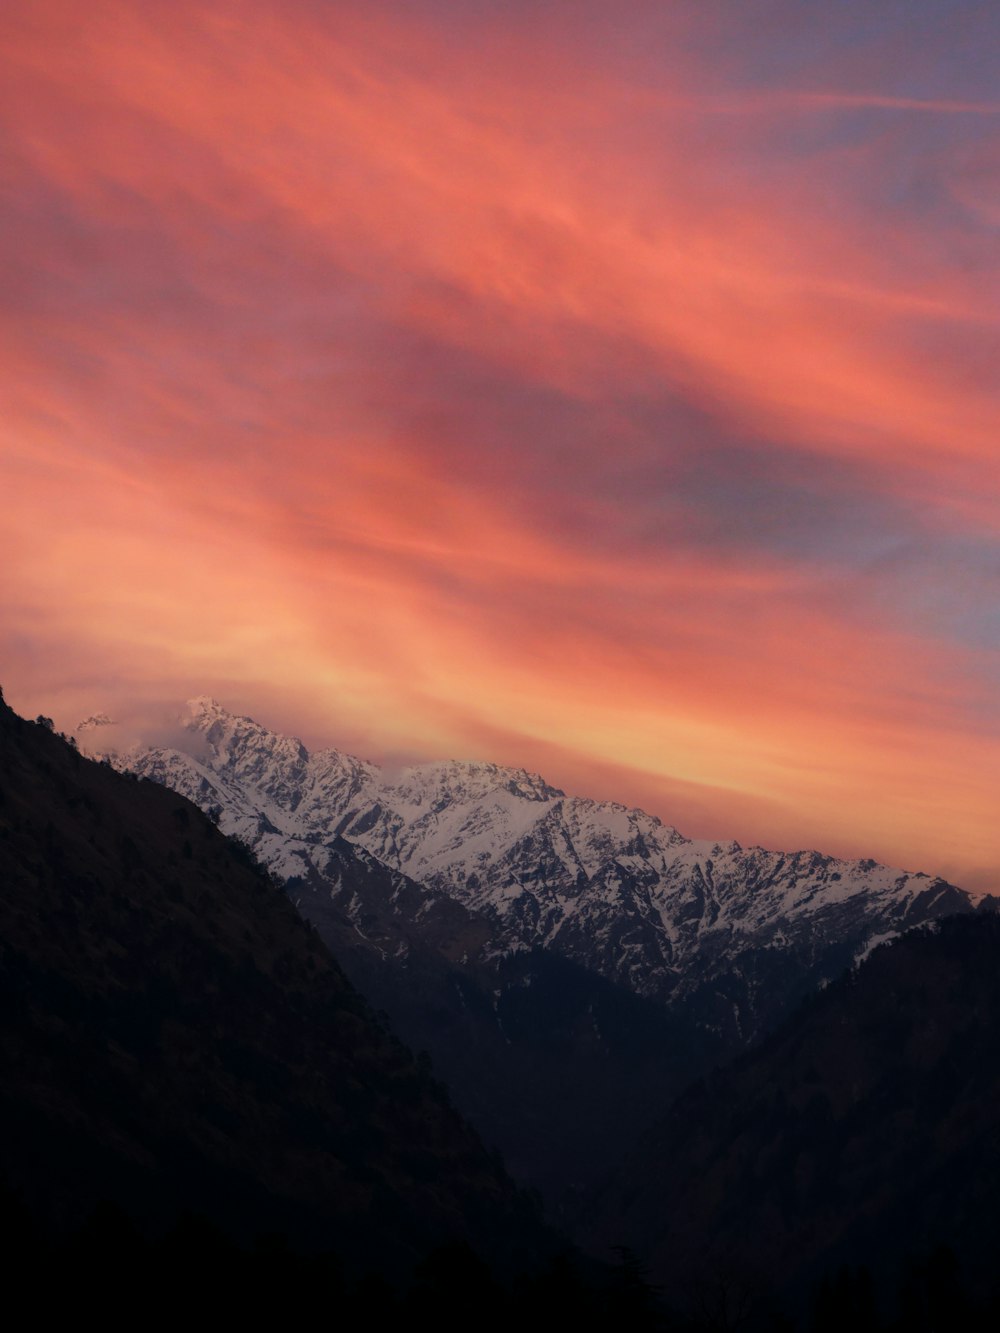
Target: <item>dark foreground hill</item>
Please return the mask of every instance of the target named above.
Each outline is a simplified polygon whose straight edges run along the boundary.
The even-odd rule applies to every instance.
[[[916,1257],[932,1255],[957,1301],[947,1322],[926,1327],[968,1328],[957,1313],[960,1291],[980,1304],[995,1300],[1000,1211],[1000,917],[984,911],[935,923],[876,950],[864,964],[808,1002],[764,1044],[690,1090],[637,1149],[594,1213],[594,1231],[617,1242],[625,1239],[648,1257],[654,1276],[674,1286],[700,1282],[716,1289],[770,1288],[801,1294],[820,1276],[867,1266],[885,1295],[912,1270]]]
[[[131,780],[86,759],[44,726],[23,721],[0,702],[0,1178],[50,1234],[74,1234],[101,1201],[124,1211],[143,1235],[163,1234],[186,1209],[239,1244],[263,1233],[283,1233],[299,1250],[333,1249],[352,1266],[399,1273],[440,1243],[467,1243],[496,1263],[515,1265],[549,1245],[533,1208],[450,1105],[444,1090],[373,1017],[316,935],[247,852],[225,838],[195,806],[154,783]]]

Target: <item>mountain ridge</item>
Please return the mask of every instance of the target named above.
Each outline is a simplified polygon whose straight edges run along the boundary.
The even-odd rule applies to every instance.
[[[874,942],[928,919],[973,909],[978,898],[941,878],[893,869],[868,858],[849,861],[810,851],[783,852],[683,836],[675,827],[634,807],[571,796],[524,769],[481,762],[446,761],[412,766],[390,781],[377,766],[330,747],[310,753],[301,742],[231,713],[208,695],[192,700],[182,730],[188,748],[131,746],[112,761],[174,788],[218,815],[224,828],[247,841],[276,874],[293,878],[322,859],[324,844],[339,836],[422,885],[429,902],[446,896],[491,923],[491,948],[502,953],[540,947],[560,954],[646,998],[673,1004],[701,1004],[707,1022],[742,1043],[761,1032],[806,991],[831,979]],[[774,975],[776,958],[796,958],[795,977],[784,988]]]

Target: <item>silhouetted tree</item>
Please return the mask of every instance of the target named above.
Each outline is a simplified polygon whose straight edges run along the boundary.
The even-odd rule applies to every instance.
[[[913,1257],[906,1264],[899,1290],[900,1326],[910,1333],[957,1333],[969,1326],[971,1313],[962,1285],[959,1261],[954,1251],[948,1245],[941,1245],[925,1255]]]
[[[609,1298],[611,1326],[632,1329],[651,1329],[659,1326],[657,1290],[649,1281],[646,1265],[632,1250],[625,1246],[615,1246],[614,1250],[617,1260],[613,1275]]]
[[[841,1267],[833,1277],[825,1277],[814,1294],[811,1327],[813,1333],[840,1333],[848,1327],[855,1333],[874,1333],[880,1326],[872,1277],[867,1267],[861,1266],[855,1269],[845,1265]]]

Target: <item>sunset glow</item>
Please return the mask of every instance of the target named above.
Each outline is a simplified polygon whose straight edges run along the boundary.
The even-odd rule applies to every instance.
[[[1000,94],[1000,18],[993,7],[953,0],[898,7],[623,3],[340,3],[336,0],[63,3],[23,0],[0,14],[4,247],[0,258],[2,687],[22,713],[51,712],[65,728],[98,708],[137,718],[204,692],[270,726],[384,761],[470,756],[527,766],[581,794],[635,802],[690,834],[869,856],[1000,892],[1000,463]]]

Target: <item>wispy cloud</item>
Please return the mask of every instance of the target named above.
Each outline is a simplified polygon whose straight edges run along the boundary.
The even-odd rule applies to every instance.
[[[546,761],[554,779],[676,803],[705,831],[820,843],[930,866],[997,864],[989,797],[996,769],[997,297],[989,166],[1000,152],[994,106],[956,58],[947,88],[910,42],[909,87],[877,83],[887,34],[833,19],[790,17],[785,52],[705,23],[704,6],[629,6],[610,32],[600,6],[583,5],[571,32],[533,7],[471,8],[452,24],[436,5],[114,4],[87,11],[43,1],[5,13],[0,111],[9,137],[6,262],[0,272],[6,658],[8,693],[30,711],[65,709],[64,726],[96,707],[211,691],[270,722],[371,754],[488,753],[513,762]]]

